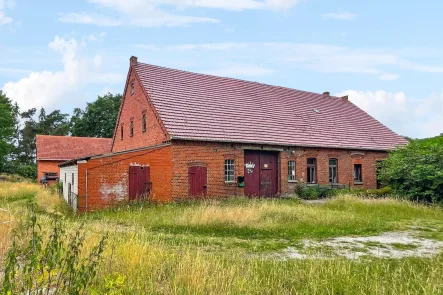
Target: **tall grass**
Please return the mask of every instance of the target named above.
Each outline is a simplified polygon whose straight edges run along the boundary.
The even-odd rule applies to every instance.
[[[90,290],[90,294],[443,294],[443,282],[440,277],[443,270],[443,254],[430,258],[384,259],[366,258],[355,261],[343,258],[288,260],[278,254],[287,246],[297,246],[301,239],[308,238],[316,239],[346,235],[368,235],[391,230],[406,229],[411,225],[429,225],[436,229],[431,232],[437,236],[443,233],[443,209],[389,199],[374,200],[343,196],[322,205],[303,204],[297,201],[273,199],[261,200],[250,199],[212,200],[180,204],[163,204],[157,205],[133,204],[78,216],[66,216],[64,222],[67,231],[73,231],[82,223],[87,231],[84,247],[86,252],[96,245],[103,234],[108,233],[109,239],[98,274],[99,279]],[[46,220],[49,212],[62,212],[59,198],[33,184],[0,184],[0,207],[10,209],[18,225],[22,213],[22,205],[26,199],[30,198],[36,201],[41,209],[39,215],[44,227],[50,225]]]

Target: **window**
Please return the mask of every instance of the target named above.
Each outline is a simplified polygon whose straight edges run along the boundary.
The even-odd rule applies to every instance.
[[[67,179],[67,175],[66,172],[64,176],[65,182],[66,184]]]
[[[225,182],[234,182],[235,180],[235,167],[234,160],[232,159],[226,159],[225,162]]]
[[[142,132],[145,132],[146,130],[146,114],[143,114],[142,119]]]
[[[288,161],[288,181],[294,181],[296,180],[295,173],[295,161],[291,160],[292,161]]]
[[[133,130],[134,132],[133,126],[134,128],[134,124],[133,121],[131,121],[130,126],[130,136],[132,137],[134,135]]]
[[[354,164],[354,182],[362,182],[362,164]]]
[[[74,173],[72,173],[72,185],[74,185]]]
[[[315,183],[317,182],[316,177],[316,159],[314,158],[308,158],[307,161],[307,183]]]
[[[338,163],[337,159],[329,159],[329,182],[332,183],[338,183],[337,170],[337,163]]]
[[[132,82],[131,85],[131,95],[133,95],[135,91],[134,84],[134,82]]]
[[[124,132],[123,125],[121,125],[121,138],[123,141],[123,136]]]

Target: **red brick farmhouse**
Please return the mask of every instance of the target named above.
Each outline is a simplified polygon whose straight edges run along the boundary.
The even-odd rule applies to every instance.
[[[49,184],[56,183],[60,178],[60,173],[58,165],[68,160],[103,153],[108,153],[111,151],[112,139],[104,138],[96,138],[78,137],[62,136],[36,135],[36,150],[37,172],[37,180],[40,180],[44,175]]]
[[[62,179],[75,193],[76,202],[70,201],[79,210],[93,210],[123,200],[129,200],[148,195],[151,200],[168,201],[180,198],[205,196],[210,197],[238,195],[259,196],[276,196],[292,193],[297,182],[326,185],[341,184],[367,188],[376,188],[376,163],[386,157],[389,150],[408,142],[350,102],[347,97],[333,97],[327,93],[319,94],[235,79],[205,75],[140,63],[132,56],[122,103],[114,134],[111,153],[71,160],[60,164]]]

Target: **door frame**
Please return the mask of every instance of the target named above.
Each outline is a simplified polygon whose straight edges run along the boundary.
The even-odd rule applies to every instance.
[[[277,150],[271,149],[270,150],[264,149],[243,149],[244,169],[244,175],[246,176],[246,165],[245,167],[246,161],[246,153],[250,152],[252,154],[256,153],[258,156],[258,189],[259,195],[247,195],[245,196],[262,197],[274,197],[280,195],[281,191],[281,150]],[[275,158],[276,190],[275,194],[271,196],[265,196],[261,195],[261,169],[262,171],[261,162],[261,154],[272,154]],[[245,190],[247,185],[246,181],[246,177],[245,178]]]
[[[187,175],[188,173],[188,197],[193,198],[204,198],[207,196],[208,186],[208,167],[205,165],[190,165],[192,166],[188,166],[188,170]],[[204,169],[205,171],[205,175],[204,179],[205,184],[203,186],[203,193],[201,194],[193,195],[191,191],[191,169],[197,169],[197,173],[200,169]]]

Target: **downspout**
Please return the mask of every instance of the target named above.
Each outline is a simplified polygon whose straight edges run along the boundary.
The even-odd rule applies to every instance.
[[[86,169],[86,203],[85,208],[86,206],[85,210],[87,213],[88,209],[88,169]]]

